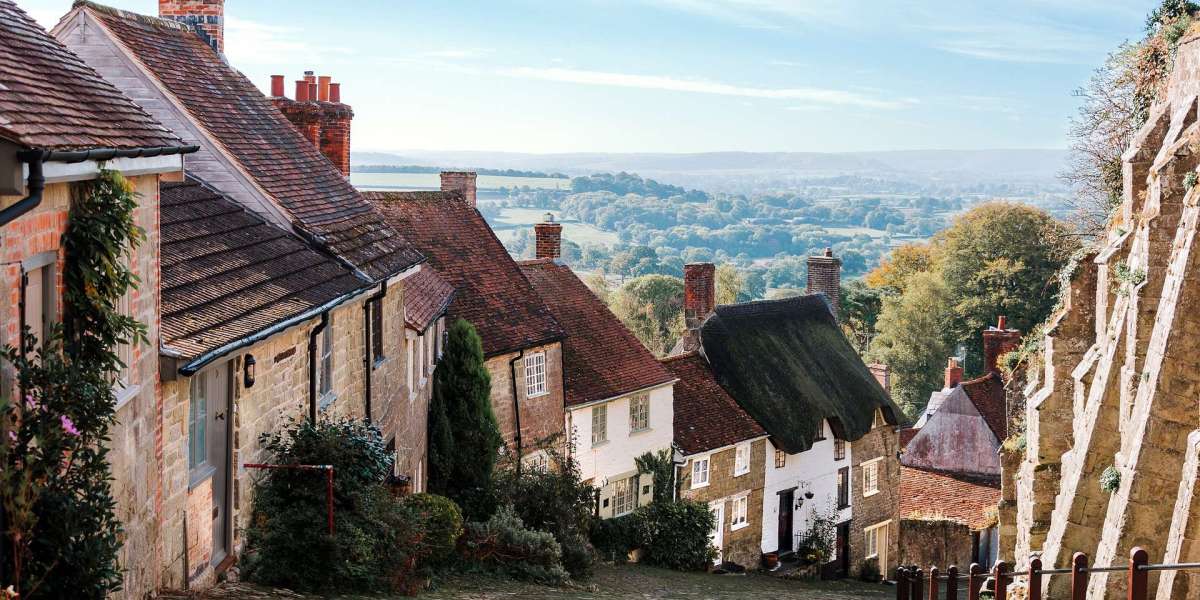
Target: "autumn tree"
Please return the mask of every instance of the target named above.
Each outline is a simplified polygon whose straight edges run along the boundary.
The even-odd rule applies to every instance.
[[[680,278],[663,275],[646,275],[628,281],[610,295],[609,307],[613,312],[648,349],[656,355],[663,356],[669,352],[684,330],[683,309],[684,285]]]

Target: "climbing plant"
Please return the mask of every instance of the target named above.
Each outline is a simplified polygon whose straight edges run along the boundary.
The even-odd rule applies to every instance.
[[[114,384],[123,367],[117,347],[145,340],[145,326],[118,311],[119,300],[139,282],[127,265],[145,234],[133,221],[138,199],[129,182],[116,172],[103,169],[97,179],[74,187],[69,219],[62,241],[65,257],[62,323],[54,325],[44,340],[36,340],[27,328],[22,334],[26,350],[6,345],[0,355],[17,379],[0,402],[0,498],[4,511],[4,586],[11,585],[25,598],[45,597],[102,598],[121,588],[122,575],[117,560],[123,534],[111,488],[111,473],[107,458],[110,427],[116,422]]]

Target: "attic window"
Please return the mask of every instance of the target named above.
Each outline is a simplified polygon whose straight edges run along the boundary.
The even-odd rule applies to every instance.
[[[709,456],[704,457],[694,459],[692,465],[692,475],[691,488],[694,489],[709,486]]]
[[[735,452],[734,476],[736,477],[748,473],[750,469],[750,464],[751,444],[741,444],[736,447]]]

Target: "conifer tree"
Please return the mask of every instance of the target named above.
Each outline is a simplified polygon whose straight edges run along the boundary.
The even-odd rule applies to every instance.
[[[429,439],[429,490],[453,499],[463,509],[464,515],[473,520],[485,520],[491,512],[490,485],[498,450],[502,442],[497,422],[490,401],[490,376],[485,366],[481,340],[473,325],[459,318],[449,328],[445,350],[435,372],[428,427]]]

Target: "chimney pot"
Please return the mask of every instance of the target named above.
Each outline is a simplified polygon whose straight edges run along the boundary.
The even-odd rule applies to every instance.
[[[308,96],[309,84],[303,80],[297,80],[295,87],[295,102],[304,102],[308,101]]]
[[[318,101],[318,84],[310,82],[308,84],[308,101]]]
[[[320,76],[318,79],[318,84],[319,90],[318,101],[327,102],[330,100],[330,90],[331,76]]]
[[[340,83],[330,83],[330,96],[329,101],[335,103],[341,103],[340,92]]]
[[[1000,315],[998,318],[998,322],[997,329],[1002,330],[1006,330],[1006,316]]]
[[[472,207],[476,206],[477,186],[477,175],[475,172],[453,171],[445,171],[440,173],[441,185],[442,192],[458,192],[462,194],[465,201],[469,203]]]
[[[692,263],[684,265],[684,284],[685,288],[684,309],[686,327],[690,330],[696,330],[715,309],[715,265],[711,263]]]
[[[833,256],[833,251],[827,247],[821,256],[809,256],[807,260],[807,294],[820,293],[824,294],[830,305],[835,320],[839,318],[840,288],[840,278],[841,260]]]
[[[284,75],[271,75],[271,96],[275,98],[284,97],[285,94],[284,89]]]
[[[955,358],[949,358],[947,367],[945,371],[944,389],[952,389],[961,383],[964,371]]]

